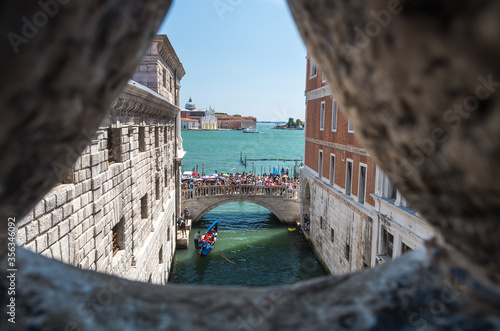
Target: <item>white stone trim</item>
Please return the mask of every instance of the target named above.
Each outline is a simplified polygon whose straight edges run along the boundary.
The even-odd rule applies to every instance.
[[[324,157],[323,159],[324,154],[322,149],[320,149],[318,153],[318,169],[317,174],[318,172],[318,176],[322,181],[323,177],[323,165]]]
[[[325,123],[326,103],[324,102],[326,101],[322,101],[320,107],[320,126],[319,130],[322,131],[324,131]]]
[[[332,95],[330,88],[328,85],[322,87],[305,93],[306,101],[313,100],[321,98]]]
[[[330,169],[329,182],[332,187],[336,186],[335,185],[335,181],[334,183],[335,177],[335,170],[336,156],[334,153],[330,153]],[[332,158],[333,156],[333,162],[334,160],[333,164],[333,172],[332,169]]]
[[[337,131],[338,121],[338,104],[336,100],[335,99],[331,99],[333,100],[332,105],[332,111],[331,126],[331,130],[332,132],[336,132]],[[335,119],[335,128],[334,125],[334,117]],[[335,113],[334,111],[335,109]]]
[[[311,79],[317,77],[319,70],[317,65],[315,61],[310,57],[309,75],[309,79]],[[315,69],[316,73],[311,75],[312,69],[314,66],[316,70]]]
[[[367,203],[366,202],[367,194],[367,189],[368,171],[368,165],[364,163],[359,162],[358,179],[358,201],[359,203],[360,191],[360,186],[361,172],[361,168],[364,167],[365,169],[365,174],[364,193],[364,199],[363,204]]]
[[[344,191],[345,189],[345,195],[348,196],[352,198],[353,194],[352,190],[352,186],[354,171],[354,163],[352,159],[348,158],[346,158],[346,170],[345,175],[346,173],[345,180],[345,186]],[[349,191],[350,193],[349,195],[347,194],[348,190],[347,191],[347,186],[348,164],[351,163],[351,174],[350,183],[350,187]]]
[[[348,119],[348,133],[354,133],[355,131],[354,125],[352,123],[350,119]],[[352,124],[352,129],[350,128],[351,126]]]
[[[365,149],[357,147],[345,145],[317,139],[308,137],[304,139],[309,142],[328,147],[330,147],[345,151],[354,153],[359,154],[365,156],[370,156],[368,152]]]

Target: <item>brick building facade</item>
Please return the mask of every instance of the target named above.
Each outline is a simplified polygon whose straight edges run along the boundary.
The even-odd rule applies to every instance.
[[[133,77],[147,86],[130,81],[113,105],[88,146],[74,155],[70,165],[53,165],[60,177],[60,183],[52,189],[18,225],[18,243],[33,251],[85,269],[109,273],[130,279],[165,284],[168,278],[176,246],[176,217],[181,214],[179,175],[180,163],[184,153],[180,133],[179,83],[185,71],[165,35],[156,37],[147,55]]]
[[[249,116],[247,117],[216,114],[219,129],[223,129],[238,130],[242,130],[248,128],[256,128],[256,124],[257,118]]]
[[[311,220],[309,236],[317,253],[331,273],[337,274],[350,272],[377,265],[387,259],[396,257],[409,250],[416,248],[431,236],[430,228],[412,211],[398,191],[393,188],[388,179],[356,138],[355,128],[340,108],[322,73],[312,59],[307,56],[306,91],[305,165],[301,175],[302,216],[308,214]]]

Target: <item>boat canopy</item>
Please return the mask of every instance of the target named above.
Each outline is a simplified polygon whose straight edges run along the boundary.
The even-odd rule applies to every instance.
[[[216,220],[216,222],[215,220],[209,228],[208,228],[206,232],[208,233],[218,222],[218,220]]]

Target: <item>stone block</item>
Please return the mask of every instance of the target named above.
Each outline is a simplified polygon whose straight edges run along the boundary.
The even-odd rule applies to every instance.
[[[81,203],[82,207],[86,207],[89,203],[89,194],[87,193],[83,194],[82,193],[81,199]]]
[[[90,167],[90,155],[86,154],[81,156],[81,166],[82,168],[86,168]]]
[[[101,163],[100,158],[100,154],[98,153],[94,153],[90,155],[90,163],[91,167],[93,167],[97,166]]]
[[[94,206],[93,210],[94,215],[95,214],[101,211],[102,208],[104,204],[104,198],[102,197],[97,200],[96,199],[93,205]]]
[[[71,201],[75,196],[75,185],[71,184],[70,185],[66,185],[66,187],[67,201]]]
[[[102,194],[102,190],[103,188],[101,187],[93,191],[92,192],[93,196],[92,200],[95,201],[99,200],[100,199]]]
[[[22,218],[20,219],[16,222],[18,228],[19,227],[23,226],[27,224],[28,224],[34,220],[33,214],[34,216],[34,210],[29,210],[27,214]]]
[[[86,232],[89,228],[90,226],[90,222],[89,218],[86,218],[82,223],[82,232]]]
[[[80,170],[81,168],[81,157],[79,157],[76,161],[73,166],[73,170],[76,171]]]
[[[104,217],[104,218],[97,222],[96,221],[95,228],[95,232],[98,233],[103,233],[105,223],[107,219],[107,217]]]
[[[88,258],[89,263],[90,265],[94,265],[96,261],[96,250],[94,249],[90,251],[87,256]]]
[[[92,216],[93,212],[93,205],[91,204],[89,205],[84,208],[84,212],[85,218],[87,218],[91,216]]]
[[[45,205],[45,201],[46,200],[42,199],[36,205],[34,209],[34,218],[38,219],[40,217],[46,212]]]
[[[75,238],[79,238],[82,234],[83,232],[82,228],[82,224],[78,224],[72,231],[73,235],[74,233]]]
[[[95,242],[94,238],[92,238],[85,244],[84,249],[84,254],[86,255],[90,254],[91,251],[95,249]]]
[[[79,197],[79,195],[80,197],[83,191],[83,184],[81,183],[77,183],[79,184],[75,184],[75,196]]]
[[[45,234],[41,234],[43,235],[39,235],[36,239],[36,251],[37,253],[41,253],[43,251],[48,247],[47,244],[47,235]]]
[[[96,177],[91,179],[92,186],[92,190],[96,190],[100,188],[101,186],[101,177],[99,176]]]
[[[61,252],[60,243],[58,240],[57,242],[53,244],[50,248],[52,255],[53,258],[59,260],[61,260]]]
[[[27,234],[26,227],[22,227],[17,229],[16,241],[18,245],[24,245],[26,242],[27,238]]]
[[[45,204],[45,212],[48,213],[52,211],[56,206],[56,199],[55,195],[51,194],[50,194],[44,197]]]
[[[68,236],[64,236],[59,240],[61,249],[61,258],[63,262],[68,263],[69,263],[70,259],[69,242],[69,238]]]
[[[81,197],[78,197],[76,198],[71,202],[73,206],[72,209],[73,209],[73,213],[78,212],[76,211],[80,210],[81,206]]]
[[[59,228],[57,227],[55,227],[49,230],[47,235],[48,237],[48,246],[52,246],[59,238]]]
[[[67,219],[63,221],[58,225],[59,229],[59,236],[62,237],[66,235],[69,231],[70,227],[70,221],[71,220]]]
[[[38,220],[39,224],[39,233],[43,233],[49,230],[52,226],[52,215],[50,214],[48,214],[43,216]]]
[[[54,226],[56,225],[63,220],[63,212],[62,208],[57,208],[51,213],[52,215],[52,225]]]
[[[39,224],[37,220],[35,220],[31,222],[26,226],[26,232],[27,234],[26,241],[29,242],[35,239],[39,234]]]
[[[70,202],[66,204],[62,207],[63,213],[63,219],[65,219],[69,217],[69,216],[73,214],[73,204]]]
[[[66,203],[68,201],[67,198],[67,194],[66,189],[65,187],[61,187],[57,189],[55,193],[56,199],[56,207],[59,207]]]
[[[89,179],[87,182],[87,180],[83,182],[84,193],[86,193],[90,191],[91,189],[91,182]]]
[[[99,140],[92,140],[92,142],[90,146],[90,155],[92,155],[96,153],[98,153],[98,148]]]

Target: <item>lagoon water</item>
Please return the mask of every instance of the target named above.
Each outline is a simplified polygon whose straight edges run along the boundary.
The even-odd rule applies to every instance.
[[[263,207],[248,202],[234,202],[217,207],[203,217],[201,221],[192,227],[189,250],[177,250],[169,281],[173,283],[238,286],[267,286],[291,283],[325,275],[325,271],[316,259],[308,244],[295,228],[289,228],[280,222],[273,214]],[[187,153],[183,161],[185,171],[191,171],[197,164],[199,172],[203,162],[205,173],[219,172],[254,171],[259,174],[280,167],[294,169],[295,162],[271,161],[254,162],[252,170],[251,161],[246,169],[240,162],[240,151],[249,158],[299,159],[303,156],[304,146],[304,131],[280,130],[272,130],[270,125],[258,125],[259,134],[246,134],[239,131],[182,131],[183,146]],[[218,239],[214,251],[202,258],[195,254],[193,244],[194,233],[198,231],[204,232],[217,217],[220,221]]]
[[[304,130],[280,130],[270,129],[276,124],[270,125],[258,124],[259,133],[246,133],[231,130],[225,131],[182,131],[183,147],[187,153],[183,160],[183,171],[194,171],[202,172],[202,164],[204,163],[203,169],[205,174],[212,174],[216,172],[253,172],[257,174],[268,173],[275,168],[284,168],[289,167],[292,171],[296,162],[270,161],[248,161],[246,169],[240,161],[240,154],[249,159],[287,159],[300,160],[304,153]],[[297,161],[297,171],[301,162]]]

